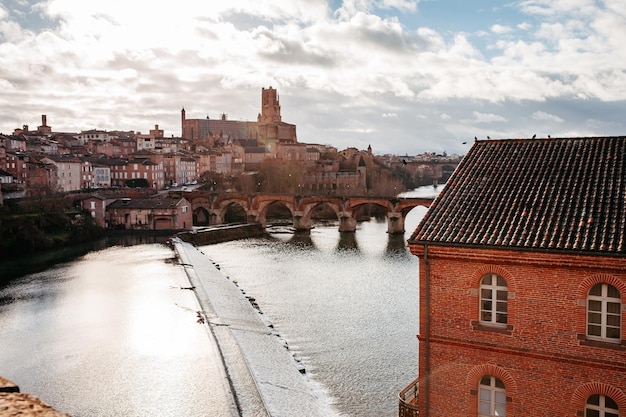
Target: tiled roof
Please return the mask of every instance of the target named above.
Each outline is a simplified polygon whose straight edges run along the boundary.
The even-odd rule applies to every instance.
[[[615,255],[626,255],[626,137],[578,138],[506,140],[477,141],[458,166],[445,188],[430,207],[426,215],[409,240],[410,243],[436,243],[454,245],[473,245],[534,250],[577,251]]]
[[[114,201],[107,206],[107,208],[120,208],[143,209],[175,208],[180,203],[181,199],[138,199],[122,198]]]

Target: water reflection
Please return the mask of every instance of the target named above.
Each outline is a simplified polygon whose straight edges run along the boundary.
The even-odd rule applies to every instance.
[[[407,248],[407,244],[406,239],[404,234],[388,234],[388,238],[386,250],[387,255],[396,256],[408,256]]]
[[[0,291],[0,298],[6,303],[0,307],[0,365],[3,376],[17,382],[23,391],[33,393],[55,407],[76,417],[118,416],[122,417],[183,416],[203,417],[224,400],[211,391],[212,382],[222,379],[221,371],[213,366],[215,352],[208,340],[206,330],[196,322],[197,303],[193,292],[180,290],[190,283],[181,267],[168,261],[172,255],[171,250],[163,245],[152,244],[131,246],[116,245],[100,251],[92,252],[72,262],[60,264],[43,272],[14,279]]]
[[[336,248],[338,252],[345,251],[352,251],[359,252],[359,247],[357,241],[355,232],[339,232],[339,237]]]
[[[117,234],[113,234],[94,241],[52,249],[0,261],[0,287],[7,284],[12,279],[46,270],[56,265],[64,262],[68,262],[92,252],[115,246],[131,246],[141,244],[164,243],[169,239],[169,236],[139,235]]]
[[[315,246],[311,237],[310,231],[299,231],[294,233],[288,241],[289,244],[295,246],[304,248],[315,249]]]

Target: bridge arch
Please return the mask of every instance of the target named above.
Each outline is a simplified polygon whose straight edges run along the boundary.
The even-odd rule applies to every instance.
[[[227,223],[230,218],[236,217],[239,221],[248,222],[248,214],[250,210],[250,204],[247,196],[234,195],[232,196],[219,196],[213,201],[211,213],[215,220],[215,223],[210,224],[220,224]]]
[[[223,207],[223,223],[247,223],[248,217],[246,209],[238,202],[231,202]]]
[[[416,198],[412,197],[402,198],[374,197],[302,196],[271,194],[222,194],[195,192],[188,197],[191,202],[194,215],[194,224],[198,225],[205,221],[208,213],[209,225],[222,224],[234,217],[239,221],[261,223],[265,228],[268,209],[277,204],[285,207],[290,212],[293,219],[293,227],[297,230],[310,230],[312,226],[312,216],[315,209],[321,206],[328,206],[338,219],[340,232],[355,232],[359,214],[367,206],[375,206],[386,213],[388,226],[387,233],[396,234],[404,233],[404,221],[407,214],[414,208],[418,206],[430,207],[433,198]]]
[[[298,208],[294,216],[294,228],[297,230],[310,230],[312,227],[313,214],[315,210],[322,206],[329,207],[335,214],[337,220],[341,223],[341,213],[343,212],[343,208],[337,203],[337,199],[321,198],[312,199],[308,198],[300,201]]]
[[[265,201],[259,204],[259,208],[257,212],[254,220],[264,225],[264,228],[267,224],[267,220],[268,214],[271,210],[285,210],[289,212],[291,219],[295,218],[294,217],[294,207],[292,203],[283,201],[279,199],[280,200],[270,201],[272,200]]]
[[[211,224],[211,217],[209,211],[206,207],[202,206],[197,206],[193,211],[193,224],[199,226],[206,226]]]

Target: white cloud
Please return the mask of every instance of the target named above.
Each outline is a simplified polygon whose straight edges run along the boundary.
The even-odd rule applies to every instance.
[[[483,134],[518,134],[525,129],[513,127],[521,112],[506,112],[507,107],[519,110],[525,103],[543,104],[552,100],[586,100],[582,103],[610,102],[616,105],[626,100],[626,1],[608,0],[601,5],[591,0],[528,0],[520,2],[520,22],[507,20],[507,26],[492,21],[482,27],[491,29],[490,33],[454,33],[423,25],[408,30],[403,19],[416,12],[417,0],[346,0],[335,13],[326,1],[296,0],[282,3],[239,0],[218,3],[195,0],[151,3],[149,8],[134,2],[115,0],[97,3],[75,0],[48,0],[32,6],[55,24],[43,30],[26,30],[0,5],[0,56],[9,57],[9,65],[0,66],[0,107],[15,110],[0,116],[0,131],[9,131],[50,107],[57,111],[56,120],[66,128],[147,129],[157,122],[172,134],[180,133],[178,110],[183,106],[202,117],[208,112],[216,116],[223,111],[235,117],[252,120],[257,116],[260,88],[273,85],[287,102],[283,102],[283,119],[298,125],[300,139],[325,142],[330,132],[343,132],[332,140],[369,140],[394,124],[399,147],[417,142],[405,138],[418,127],[454,138],[468,128],[457,121],[480,125]],[[536,118],[554,114],[548,110],[532,114],[533,120],[556,121]],[[563,124],[579,122],[560,113]],[[146,114],[153,115],[161,120],[146,120]],[[462,114],[473,114],[464,120]]]
[[[555,115],[541,111],[537,111],[532,114],[532,118],[535,120],[542,121],[554,122],[558,123],[562,123],[565,121],[564,120]]]
[[[477,123],[486,123],[503,122],[507,122],[506,118],[496,114],[492,113],[483,113],[476,111],[472,112],[473,118],[470,122]]]
[[[511,27],[498,24],[495,24],[491,26],[491,31],[497,34],[504,34],[509,33],[513,30],[512,29]]]

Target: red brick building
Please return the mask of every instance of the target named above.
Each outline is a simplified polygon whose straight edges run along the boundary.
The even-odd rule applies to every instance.
[[[409,240],[409,248],[419,259],[420,295],[419,378],[400,394],[400,415],[421,417],[474,416],[538,417],[543,416],[626,417],[626,197],[626,137],[597,137],[556,139],[476,141]]]

